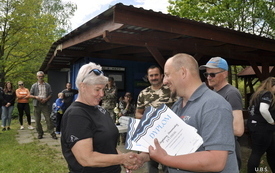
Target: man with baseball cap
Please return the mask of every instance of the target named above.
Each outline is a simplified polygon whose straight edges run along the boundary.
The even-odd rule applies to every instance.
[[[228,65],[226,60],[220,57],[213,57],[208,61],[206,65],[203,65],[198,68],[201,70],[205,70],[207,71],[203,73],[206,78],[209,86],[210,87],[219,94],[223,96],[231,105],[232,106],[233,122],[234,135],[236,136],[236,153],[238,162],[239,170],[241,167],[241,159],[240,146],[237,140],[237,138],[243,135],[244,131],[244,123],[242,109],[242,98],[240,93],[238,89],[228,83],[227,79],[228,75]]]

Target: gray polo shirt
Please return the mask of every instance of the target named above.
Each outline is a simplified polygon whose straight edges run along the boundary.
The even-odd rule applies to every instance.
[[[229,151],[227,162],[225,168],[221,173],[233,173],[238,172],[238,167],[235,153],[235,143],[233,131],[233,119],[232,110],[230,105],[223,97],[211,90],[203,83],[193,94],[189,100],[184,108],[182,108],[182,97],[173,105],[172,110],[178,115],[188,124],[194,127],[198,130],[198,134],[202,137],[204,142],[197,152],[201,151],[214,150],[222,150]],[[172,168],[168,168],[170,173],[191,173],[187,171]]]

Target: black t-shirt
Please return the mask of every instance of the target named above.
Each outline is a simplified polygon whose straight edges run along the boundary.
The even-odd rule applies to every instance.
[[[78,90],[74,89],[69,90],[67,89],[63,90],[62,92],[64,95],[64,102],[65,110],[69,107],[74,100],[74,97],[77,93],[78,95]]]
[[[264,92],[260,93],[259,97],[254,100],[252,107],[250,107],[250,115],[248,121],[248,126],[251,131],[257,130],[258,131],[262,131],[275,130],[275,126],[272,125],[267,122],[264,118],[260,112],[260,103],[265,103],[269,105],[270,105],[269,111],[273,119],[275,119],[275,106],[271,106],[272,101],[273,97],[272,98],[272,93],[268,91],[262,91]]]
[[[73,102],[67,110],[63,116],[62,121],[62,128],[61,145],[63,154],[68,164],[71,173],[120,173],[121,170],[120,165],[116,165],[107,167],[83,167],[78,163],[71,150],[75,143],[81,140],[89,138],[93,138],[93,150],[101,153],[108,154],[117,154],[116,146],[117,144],[117,140],[119,135],[118,130],[114,123],[109,114],[106,110],[99,106],[91,106],[78,102]]]

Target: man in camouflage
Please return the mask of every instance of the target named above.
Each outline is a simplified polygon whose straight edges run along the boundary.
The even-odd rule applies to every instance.
[[[114,121],[115,123],[116,119],[116,116],[114,112],[114,108],[116,107],[117,99],[117,89],[114,82],[114,78],[113,77],[109,77],[108,79],[108,83],[104,89],[104,97],[102,99],[102,107],[108,111],[111,117]]]
[[[141,119],[146,108],[146,107],[151,106],[155,108],[159,107],[160,105],[164,103],[169,107],[171,107],[176,100],[176,97],[171,95],[171,91],[168,87],[163,85],[163,74],[161,69],[157,66],[152,66],[148,68],[147,73],[148,80],[151,85],[140,92],[137,101],[136,113],[135,114],[136,118]],[[148,162],[148,165],[149,173],[157,173],[159,172],[158,167],[159,163],[152,160]],[[164,167],[163,168],[164,173],[166,171]]]

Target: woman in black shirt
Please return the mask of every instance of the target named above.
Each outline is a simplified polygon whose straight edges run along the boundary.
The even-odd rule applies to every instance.
[[[119,134],[117,128],[114,123],[108,112],[103,108],[99,104],[104,94],[104,88],[108,80],[108,78],[104,76],[100,66],[90,62],[90,63],[82,66],[79,71],[76,81],[76,85],[79,92],[77,98],[66,111],[63,117],[61,126],[62,130],[61,140],[62,152],[68,164],[71,173],[120,173],[121,169],[120,165],[124,165],[128,169],[137,169],[141,163],[136,153],[129,152],[124,154],[117,151],[116,147]]]
[[[248,129],[249,129],[252,141],[252,151],[247,165],[248,169],[247,173],[254,173],[261,169],[259,167],[261,156],[266,153],[267,160],[270,167],[272,171],[270,172],[275,172],[275,140],[274,136],[275,128],[274,124],[275,116],[275,100],[274,96],[275,90],[275,77],[270,77],[263,81],[257,90],[252,96],[250,103],[250,116],[248,120]]]

